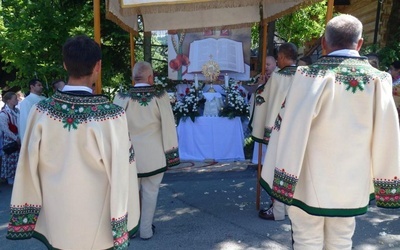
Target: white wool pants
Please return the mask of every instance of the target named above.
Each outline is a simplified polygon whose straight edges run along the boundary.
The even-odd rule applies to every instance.
[[[288,214],[291,221],[292,227],[293,246],[294,250],[352,250],[352,239],[355,229],[355,217],[327,217],[310,215],[299,208],[294,206],[288,206]]]
[[[273,211],[274,219],[277,221],[286,219],[285,218],[287,206],[283,203],[275,199],[273,201]]]
[[[139,178],[139,186],[141,202],[141,209],[140,226],[139,231],[140,229],[140,238],[149,238],[153,236],[152,225],[157,203],[159,189],[164,173],[160,173],[152,176],[147,177]]]

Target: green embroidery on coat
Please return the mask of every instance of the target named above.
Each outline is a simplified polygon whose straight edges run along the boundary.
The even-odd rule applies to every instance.
[[[329,74],[334,74],[336,83],[340,84],[344,84],[346,86],[346,90],[355,93],[358,91],[364,91],[365,87],[372,79],[377,78],[381,78],[382,80],[389,75],[376,69],[371,66],[366,58],[353,58],[343,57],[327,56],[320,59],[315,63],[307,67],[298,67],[302,74],[311,77],[323,77]]]
[[[275,168],[274,173],[274,177],[272,191],[272,195],[282,201],[286,204],[291,204],[293,200],[294,193],[298,180],[297,176],[292,175],[288,173],[283,169],[281,170],[277,168]]]
[[[72,129],[77,129],[79,124],[86,123],[92,121],[104,121],[108,119],[114,119],[122,115],[125,111],[120,107],[110,103],[106,96],[96,95],[79,96],[61,92],[56,92],[52,97],[38,103],[37,107],[37,111],[45,113],[55,120],[59,120],[68,131]]]
[[[256,106],[260,106],[261,104],[265,103],[265,100],[262,96],[258,95],[257,95],[255,99]]]
[[[132,143],[131,146],[129,150],[129,163],[130,163],[134,162],[135,158],[134,159],[135,155],[134,149]]]
[[[178,148],[173,148],[171,149],[166,151],[165,154],[167,166],[168,167],[176,166],[176,165],[180,164],[179,152]]]
[[[126,249],[129,245],[129,234],[127,228],[127,214],[122,217],[117,219],[113,218],[111,222],[111,226],[114,242],[114,248],[115,250]]]
[[[26,204],[17,206],[14,205],[10,207],[11,212],[11,216],[8,228],[7,237],[9,239],[24,239],[32,237],[39,214],[41,206],[37,205],[30,205]]]
[[[375,194],[376,204],[379,206],[389,208],[399,208],[400,206],[400,181],[397,177],[393,177],[395,178],[390,180],[388,179],[375,179],[373,180],[374,184]]]
[[[154,97],[159,98],[166,94],[166,91],[162,89],[157,88],[153,86],[146,86],[144,87],[132,87],[127,91],[129,92],[120,92],[119,95],[122,98],[130,98],[140,103],[141,106],[147,106],[148,104]]]
[[[272,133],[273,128],[271,127],[266,128],[264,129],[263,142],[264,144],[268,144]]]

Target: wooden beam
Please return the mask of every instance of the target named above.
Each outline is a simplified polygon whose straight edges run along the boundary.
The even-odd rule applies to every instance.
[[[101,47],[101,43],[100,24],[100,0],[93,0],[93,4],[94,20],[94,39]],[[99,76],[95,85],[95,93],[97,94],[101,94],[102,92],[101,72],[101,70],[100,69]]]

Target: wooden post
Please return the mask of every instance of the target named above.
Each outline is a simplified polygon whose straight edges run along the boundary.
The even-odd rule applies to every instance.
[[[260,206],[261,188],[260,183],[262,166],[261,162],[262,158],[262,143],[258,143],[258,158],[257,173],[256,194],[256,209],[260,211]],[[263,20],[263,43],[261,47],[262,49],[262,66],[261,75],[265,75],[266,60],[268,43],[267,42],[267,34],[268,24],[266,20]]]
[[[328,0],[327,7],[326,19],[326,23],[328,23],[329,20],[332,19],[333,15],[334,1],[335,0]]]
[[[335,0],[328,0],[327,6],[326,19],[326,24],[328,23],[331,18],[332,20],[333,15],[334,1]],[[324,49],[322,52],[322,55],[326,55],[326,51]]]
[[[93,1],[94,21],[94,39],[101,47],[101,43],[100,24],[100,0],[95,0]],[[97,94],[101,94],[102,92],[101,72],[101,70],[100,69],[99,76],[95,85],[95,93]]]
[[[135,41],[134,34],[133,32],[130,32],[130,54],[131,58],[130,56],[131,62],[131,76],[132,74],[132,70],[135,64],[135,43],[134,45]],[[133,78],[131,79],[132,85],[134,85],[134,80]]]

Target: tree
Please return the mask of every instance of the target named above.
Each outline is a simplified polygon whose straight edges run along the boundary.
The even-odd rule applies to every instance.
[[[293,42],[296,46],[301,47],[307,42],[315,38],[319,38],[323,33],[325,28],[326,6],[326,1],[322,1],[304,8],[302,8],[293,13],[280,18],[276,22],[276,32],[280,38],[288,42]]]
[[[27,91],[27,82],[33,78],[38,78],[43,81],[49,93],[51,88],[50,83],[57,78],[66,79],[66,73],[62,65],[62,57],[61,52],[62,46],[66,39],[74,35],[83,34],[93,37],[93,2],[88,0],[62,1],[44,1],[11,0],[3,2],[1,14],[3,24],[0,28],[0,37],[1,57],[5,65],[2,69],[8,72],[16,71],[16,79],[7,83],[10,86],[18,86]],[[102,81],[104,86],[118,86],[121,82],[130,81],[129,34],[114,23],[103,18],[101,24],[103,61],[102,66]],[[102,16],[105,16],[105,8],[102,4]]]

